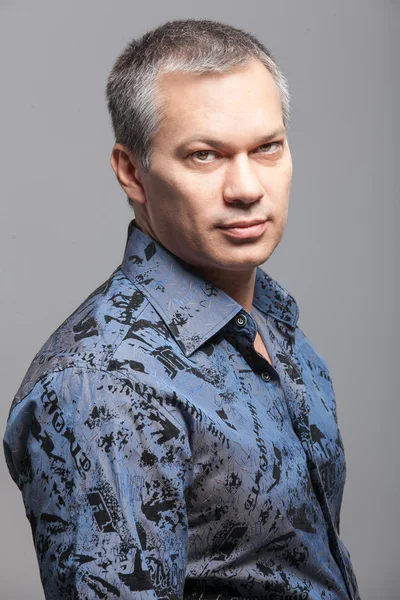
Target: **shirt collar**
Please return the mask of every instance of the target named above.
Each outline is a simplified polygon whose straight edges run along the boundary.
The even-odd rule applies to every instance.
[[[236,315],[244,309],[222,290],[216,288],[193,271],[190,266],[175,256],[159,243],[137,228],[133,219],[128,227],[128,237],[123,260],[121,267],[124,274],[131,282],[141,290],[161,317],[185,355],[189,356]],[[298,317],[298,306],[293,297],[280,285],[261,269],[257,268],[254,298],[254,305],[265,314],[270,315],[288,325],[288,335],[293,335]]]

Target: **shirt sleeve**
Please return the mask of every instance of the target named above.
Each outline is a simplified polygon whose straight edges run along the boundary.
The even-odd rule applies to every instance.
[[[188,534],[185,493],[191,477],[191,456],[188,433],[184,422],[178,411],[166,405],[155,389],[142,384],[116,378],[111,374],[93,370],[67,369],[44,377],[26,398],[12,409],[5,437],[5,454],[11,474],[22,491],[27,516],[30,522],[46,599],[80,600],[105,599],[182,599],[187,556]]]

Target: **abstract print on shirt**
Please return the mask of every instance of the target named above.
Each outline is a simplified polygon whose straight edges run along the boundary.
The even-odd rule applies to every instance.
[[[39,562],[41,577],[47,599],[216,599],[241,598],[271,600],[360,600],[350,557],[339,536],[339,521],[345,475],[345,457],[337,422],[335,398],[328,367],[298,326],[298,307],[293,297],[265,272],[258,268],[252,313],[194,273],[192,269],[130,223],[123,264],[58,329],[36,355],[13,402],[4,441],[8,467],[23,496]],[[272,366],[254,350],[253,342],[258,329],[272,360]]]

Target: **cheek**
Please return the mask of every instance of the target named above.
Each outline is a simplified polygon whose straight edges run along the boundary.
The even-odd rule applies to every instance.
[[[291,184],[291,169],[285,168],[274,173],[274,177],[271,177],[267,183],[265,188],[267,197],[269,201],[270,213],[271,218],[275,221],[277,236],[281,236],[286,225],[288,216],[289,200]]]
[[[266,183],[264,189],[271,209],[277,218],[281,214],[287,212],[289,200],[291,184],[291,176],[282,176],[281,172],[275,176],[270,178]]]
[[[291,169],[287,172],[285,180],[285,192],[287,196],[289,196],[290,188],[291,188],[292,176],[292,169]]]
[[[275,181],[275,196],[278,203],[282,205],[282,208],[288,204],[291,185],[292,175],[292,170],[291,161],[286,163],[277,171]]]
[[[170,181],[162,186],[155,186],[152,190],[151,196],[148,196],[148,209],[151,221],[156,226],[157,230],[169,236],[171,231],[180,232],[180,236],[188,243],[193,238],[201,237],[207,228],[207,223],[211,222],[214,202],[210,201],[211,196],[203,186],[203,182],[194,182],[192,186],[182,185],[182,181],[178,183]]]
[[[207,222],[212,222],[213,216],[218,210],[218,194],[215,184],[210,177],[189,176],[185,173],[171,181],[164,187],[164,194],[161,193],[159,197],[164,197],[164,205],[168,205],[169,216],[180,223],[187,229],[191,230],[196,229],[202,229],[201,225]],[[163,207],[163,213],[166,209]]]

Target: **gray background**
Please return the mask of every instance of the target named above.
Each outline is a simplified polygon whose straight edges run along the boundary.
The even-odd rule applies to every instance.
[[[399,501],[398,453],[398,394],[395,388],[395,339],[399,332],[395,303],[397,290],[395,262],[399,249],[395,231],[399,218],[398,181],[394,174],[399,158],[399,88],[397,66],[399,55],[399,3],[394,0],[317,0],[201,1],[142,2],[93,0],[60,2],[39,0],[34,1],[0,1],[1,123],[1,343],[2,395],[0,418],[3,431],[9,406],[29,363],[43,342],[80,302],[114,270],[121,260],[131,213],[109,164],[113,140],[104,98],[105,79],[117,55],[130,39],[166,20],[185,17],[214,18],[253,32],[272,50],[289,81],[292,98],[292,124],[288,134],[295,165],[288,224],[282,242],[264,268],[293,294],[300,306],[300,326],[329,365],[336,393],[340,426],[345,445],[348,470],[342,513],[342,537],[351,554],[364,600],[398,600],[395,586],[400,550],[396,507]],[[22,499],[0,456],[1,600],[43,599],[29,525],[25,517]]]

